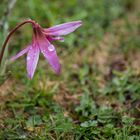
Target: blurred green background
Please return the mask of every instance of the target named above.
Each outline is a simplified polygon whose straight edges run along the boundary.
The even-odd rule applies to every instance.
[[[4,140],[6,139],[13,140],[17,139],[50,140],[140,140],[140,0],[69,0],[71,1],[59,0],[0,0],[0,47],[9,31],[19,23],[27,19],[32,19],[36,21],[43,27],[48,27],[66,22],[77,20],[83,20],[83,25],[73,33],[65,37],[65,42],[54,42],[59,56],[62,67],[62,73],[58,77],[52,70],[45,59],[41,55],[39,63],[33,80],[29,80],[26,73],[26,68],[25,55],[14,62],[9,62],[9,58],[14,55],[31,42],[32,36],[32,29],[30,25],[26,25],[16,32],[9,43],[0,72],[0,139]]]

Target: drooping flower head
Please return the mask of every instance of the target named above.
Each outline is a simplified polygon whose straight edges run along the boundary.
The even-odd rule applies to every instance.
[[[31,44],[30,44],[24,49],[16,55],[11,58],[12,61],[16,60],[18,58],[24,54],[27,53],[27,72],[30,79],[32,79],[33,78],[38,61],[40,52],[41,52],[52,67],[57,74],[59,74],[61,69],[61,68],[58,57],[56,51],[55,47],[53,46],[52,41],[58,40],[60,41],[64,41],[64,39],[62,36],[66,35],[74,31],[83,24],[82,23],[81,21],[75,21],[62,24],[51,27],[52,28],[43,29],[39,24],[32,20],[27,20],[18,25],[16,28],[11,31],[6,40],[3,46],[4,49],[10,37],[18,28],[27,23],[32,23],[33,31],[33,36]],[[4,51],[2,49],[2,56]],[[1,56],[0,59],[2,58]]]

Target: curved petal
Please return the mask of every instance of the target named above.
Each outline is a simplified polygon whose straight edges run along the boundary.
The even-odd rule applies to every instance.
[[[45,58],[47,59],[49,63],[55,71],[58,75],[59,74],[61,69],[61,68],[57,54],[54,46],[51,44],[50,43],[46,38],[45,40],[40,42],[40,49]]]
[[[9,59],[12,61],[13,61],[25,54],[29,49],[31,46],[29,46],[27,47],[14,56]]]
[[[57,41],[57,40],[61,42],[64,42],[64,38],[62,37],[58,37],[60,36],[56,37],[46,36],[46,38],[50,41]]]
[[[66,35],[74,31],[79,27],[82,25],[82,21],[72,21],[74,22],[70,22],[62,24],[57,25],[47,29],[44,29],[44,31],[45,31],[47,35],[57,36]]]
[[[27,57],[27,72],[30,79],[32,79],[37,65],[39,57],[39,51],[40,53],[39,48],[36,44],[35,46],[31,46],[28,52]]]

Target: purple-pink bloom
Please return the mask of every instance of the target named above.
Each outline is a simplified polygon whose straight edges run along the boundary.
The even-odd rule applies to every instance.
[[[33,32],[33,36],[32,43],[16,55],[11,58],[12,62],[24,54],[27,53],[27,72],[30,79],[32,79],[34,75],[37,65],[39,57],[40,52],[41,52],[52,67],[57,74],[59,74],[61,69],[60,63],[55,48],[51,42],[56,40],[63,41],[64,41],[64,38],[62,36],[66,35],[74,31],[83,24],[82,23],[81,21],[75,21],[62,24],[54,26],[50,28],[44,29],[37,23],[33,21],[32,22]]]

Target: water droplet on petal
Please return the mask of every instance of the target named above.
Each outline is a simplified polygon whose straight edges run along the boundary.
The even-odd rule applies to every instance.
[[[48,48],[49,51],[54,51],[55,49],[53,45],[50,45]]]
[[[27,60],[30,60],[30,57],[27,57]]]

